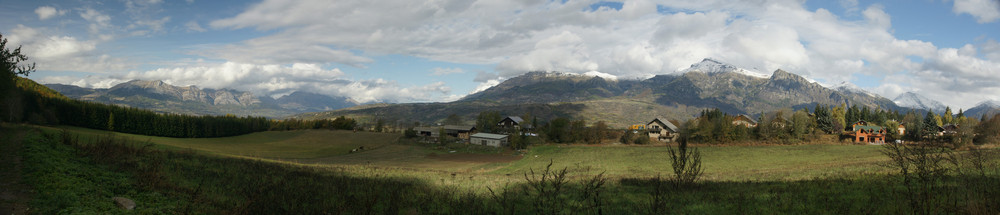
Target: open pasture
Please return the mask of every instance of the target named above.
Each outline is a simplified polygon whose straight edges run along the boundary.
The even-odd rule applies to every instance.
[[[582,175],[595,175],[603,172],[606,176],[614,178],[647,178],[670,175],[668,154],[664,145],[652,146],[601,145],[597,146],[563,145],[549,145],[535,146],[523,153],[504,151],[498,153],[467,152],[400,140],[400,134],[321,130],[306,130],[302,131],[276,131],[255,133],[241,136],[218,138],[168,138],[116,133],[115,135],[153,143],[162,148],[180,150],[192,150],[206,154],[272,160],[318,166],[358,166],[418,172],[430,172],[446,175],[453,173],[487,175],[516,180],[530,169],[538,169],[552,161],[556,168],[567,168],[574,173]],[[703,146],[697,147],[703,155],[704,179],[714,181],[763,181],[820,179],[835,176],[845,176],[888,171],[878,164],[887,160],[880,152],[881,146],[861,145],[790,145],[786,146]],[[62,127],[81,136],[84,140],[106,134],[108,132],[72,127]],[[349,152],[362,146],[366,149],[355,153]]]

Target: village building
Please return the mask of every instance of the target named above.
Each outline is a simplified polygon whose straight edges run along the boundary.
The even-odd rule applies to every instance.
[[[485,133],[476,133],[471,135],[470,136],[470,144],[479,145],[498,147],[506,146],[509,144],[509,140],[508,135],[497,134]]]
[[[748,128],[752,128],[757,126],[757,121],[747,115],[741,114],[734,117],[732,123],[733,125],[744,126]]]
[[[897,129],[897,133],[901,136],[905,135],[905,133],[906,129],[904,125],[900,124]]]
[[[645,125],[647,131],[650,138],[656,138],[661,141],[671,141],[675,140],[678,136],[679,131],[678,127],[669,121],[665,120],[661,120],[660,118],[656,118]]]
[[[470,135],[476,133],[476,129],[475,126],[455,125],[447,125],[440,127],[429,127],[431,126],[417,127],[413,128],[417,133],[418,136],[421,136],[430,141],[438,141],[440,133],[443,129],[446,135],[456,138],[464,142],[470,141]]]
[[[944,125],[939,127],[938,131],[939,131],[938,135],[940,136],[949,135],[953,135],[958,133],[959,127],[957,124],[946,124]]]
[[[532,125],[529,123],[525,123],[525,120],[518,116],[508,116],[501,120],[497,125],[500,128],[504,130],[513,130],[532,129]]]
[[[875,125],[870,125],[864,121],[858,121],[852,125],[852,131],[851,135],[854,136],[854,142],[859,142],[876,144],[880,144],[885,143],[886,131],[883,127]]]

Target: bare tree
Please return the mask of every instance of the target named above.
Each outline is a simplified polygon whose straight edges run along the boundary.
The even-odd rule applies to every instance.
[[[697,148],[689,148],[686,136],[682,134],[682,137],[679,139],[677,149],[670,146],[666,146],[671,159],[671,166],[675,175],[675,179],[678,184],[693,184],[702,173],[701,158],[700,153]]]

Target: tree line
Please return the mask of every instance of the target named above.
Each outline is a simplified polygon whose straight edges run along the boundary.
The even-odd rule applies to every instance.
[[[787,109],[766,113],[762,113],[753,118],[757,122],[755,126],[732,123],[740,115],[731,115],[716,108],[703,110],[696,118],[681,122],[675,122],[679,128],[679,134],[686,141],[697,143],[730,143],[756,141],[791,143],[816,140],[822,137],[831,135],[840,139],[851,138],[852,124],[863,120],[869,125],[877,125],[886,129],[886,141],[932,141],[948,143],[957,148],[974,144],[1000,141],[1000,114],[991,118],[985,114],[980,120],[966,117],[962,110],[953,115],[949,106],[941,116],[931,111],[921,114],[914,110],[909,110],[905,114],[895,110],[874,109],[853,105],[849,107],[845,104],[832,106],[816,104],[811,112],[807,107],[793,111]],[[599,144],[614,141],[626,144],[646,144],[651,142],[644,130],[613,129],[601,120],[590,125],[583,119],[574,120],[566,117],[557,117],[551,120],[542,122],[532,118],[533,129],[520,131],[509,131],[501,129],[495,124],[503,118],[498,111],[483,111],[476,117],[476,125],[480,132],[489,132],[513,134],[511,141],[514,148],[524,148],[523,140],[538,139],[532,142]],[[955,130],[942,135],[940,128],[954,124]],[[904,136],[896,131],[901,124],[905,130]],[[537,136],[526,136],[521,133],[530,133]]]

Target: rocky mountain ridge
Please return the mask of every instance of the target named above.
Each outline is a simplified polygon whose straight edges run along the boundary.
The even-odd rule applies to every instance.
[[[838,105],[842,104],[864,106],[874,109],[900,109],[891,100],[863,90],[845,87],[832,89],[785,70],[776,70],[769,76],[711,59],[706,59],[679,73],[659,75],[643,80],[609,79],[593,76],[551,72],[530,72],[507,80],[489,89],[469,95],[455,102],[420,104],[388,104],[357,107],[329,112],[303,114],[296,117],[311,118],[332,117],[340,115],[351,115],[358,117],[378,115],[391,119],[430,122],[441,119],[451,114],[458,114],[468,119],[485,110],[496,110],[512,115],[529,114],[537,116],[560,116],[605,121],[613,125],[636,123],[650,117],[662,116],[681,120],[690,119],[706,108],[718,108],[727,113],[756,115],[761,113],[806,108],[812,109],[816,104],[827,105]]]
[[[320,94],[303,92],[295,92],[275,99],[265,96],[259,96],[249,92],[230,89],[214,89],[191,86],[182,87],[174,86],[159,80],[133,80],[105,89],[98,89],[84,88],[72,85],[50,84],[45,85],[71,98],[97,102],[149,109],[162,112],[201,115],[221,115],[228,114],[261,116],[277,118],[300,113],[333,110],[357,105],[355,101],[342,97],[337,98]]]

